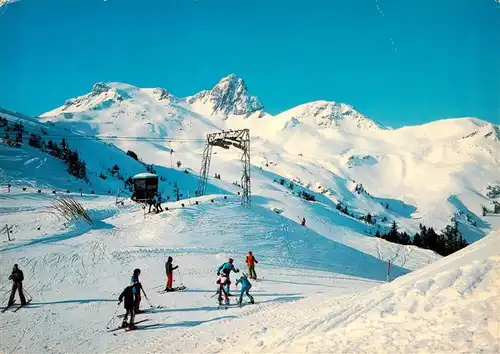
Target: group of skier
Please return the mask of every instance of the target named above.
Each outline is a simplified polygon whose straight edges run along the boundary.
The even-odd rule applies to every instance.
[[[224,263],[218,268],[217,273],[218,277],[216,282],[219,286],[217,290],[219,305],[222,305],[223,295],[224,295],[225,304],[229,305],[230,287],[231,283],[230,276],[231,270],[235,273],[239,273],[239,269],[234,266],[232,258],[229,258],[228,262]],[[237,286],[240,282],[242,286],[240,293],[238,304],[241,306],[243,300],[243,296],[246,294],[252,304],[254,303],[254,299],[249,292],[252,286],[252,285],[248,279],[249,274],[250,279],[256,280],[257,276],[255,270],[255,264],[258,262],[253,255],[252,251],[249,251],[246,257],[246,263],[248,268],[248,275],[243,273],[241,277],[236,282]]]
[[[125,316],[122,323],[122,328],[127,328],[131,330],[135,329],[135,315],[141,312],[140,309],[141,295],[142,285],[139,280],[140,273],[141,273],[140,269],[135,269],[131,278],[130,284],[123,290],[118,299],[119,301],[119,305],[124,301],[124,307],[126,311]]]
[[[163,208],[161,206],[162,200],[163,202],[162,195],[158,192],[148,201],[149,207],[149,208],[148,212],[150,213],[153,206],[156,210],[157,213],[162,212],[163,212]]]
[[[141,273],[141,269],[135,269],[131,277],[130,282],[120,294],[118,300],[118,306],[123,302],[126,312],[121,327],[131,330],[136,329],[135,324],[135,315],[142,312],[140,309],[141,297],[141,291],[146,295],[139,279]],[[216,283],[218,285],[217,292],[219,305],[222,305],[224,295],[225,305],[229,304],[230,289],[231,281],[230,276],[231,272],[239,273],[239,269],[234,266],[234,260],[230,257],[229,260],[218,267],[217,272],[218,277]],[[257,275],[255,271],[255,266],[258,262],[253,255],[251,250],[246,257],[246,262],[248,269],[248,274],[242,273],[241,277],[235,281],[236,286],[241,285],[240,295],[238,301],[238,305],[242,305],[243,297],[245,294],[253,305],[255,300],[249,292],[252,286],[248,278],[257,280]],[[24,275],[16,263],[9,278],[13,283],[8,305],[8,307],[13,305],[16,291],[18,291],[22,307],[27,303],[23,290],[23,285]],[[183,290],[185,287],[173,288],[173,271],[180,267],[173,265],[173,258],[169,256],[165,265],[166,279],[166,286],[164,291],[168,292],[178,290]]]

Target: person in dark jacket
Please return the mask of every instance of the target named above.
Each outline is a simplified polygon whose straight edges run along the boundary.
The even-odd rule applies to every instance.
[[[178,266],[173,266],[172,261],[173,263],[173,259],[170,255],[165,265],[167,280],[165,291],[170,291],[172,290],[173,278],[173,270],[178,269]]]
[[[124,306],[126,313],[122,323],[122,328],[128,327],[130,329],[135,329],[134,320],[135,322],[135,309],[137,301],[136,295],[133,290],[133,286],[127,286],[119,296],[119,305],[124,301]],[[130,314],[130,320],[127,324],[127,319]]]
[[[162,201],[162,197],[160,193],[157,193],[157,198],[155,208],[156,206],[157,212],[162,212],[163,210],[161,206]]]
[[[16,291],[18,290],[21,303],[21,305],[25,305],[26,304],[26,300],[23,291],[23,286],[22,281],[23,283],[24,277],[23,272],[19,269],[17,264],[14,264],[12,272],[10,276],[9,275],[9,280],[12,280],[13,282],[11,293],[8,303],[8,306],[10,306],[14,303],[14,299]]]

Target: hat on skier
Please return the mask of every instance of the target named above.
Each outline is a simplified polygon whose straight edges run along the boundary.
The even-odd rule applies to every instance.
[[[230,262],[228,263],[233,263],[233,259],[231,258],[230,257],[228,261]]]
[[[253,254],[252,251],[249,251],[248,254],[251,255]]]
[[[141,272],[140,269],[135,269],[133,273],[135,275],[141,274],[139,273]]]
[[[168,258],[168,261],[172,261],[173,259],[170,255]]]

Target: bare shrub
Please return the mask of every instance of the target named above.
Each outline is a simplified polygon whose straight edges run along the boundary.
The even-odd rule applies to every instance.
[[[51,209],[49,212],[63,217],[69,221],[73,220],[80,221],[84,221],[90,225],[94,225],[93,221],[92,221],[87,212],[83,207],[78,201],[71,197],[58,197],[51,201]]]

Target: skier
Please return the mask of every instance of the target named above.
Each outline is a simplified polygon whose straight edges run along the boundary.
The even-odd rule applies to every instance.
[[[131,278],[131,282],[130,285],[132,288],[133,293],[135,296],[135,313],[141,313],[140,307],[141,297],[140,290],[141,292],[142,286],[142,285],[139,280],[139,276],[141,272],[140,269],[135,269]]]
[[[225,304],[229,306],[229,295],[224,288],[225,285],[229,285],[230,282],[228,276],[224,273],[220,274],[218,274],[218,278],[216,282],[219,286],[218,290],[217,288],[218,300],[219,306],[223,305],[222,304],[222,294],[224,294]]]
[[[134,324],[135,316],[135,309],[137,301],[137,298],[134,292],[134,286],[127,286],[119,296],[119,306],[124,300],[124,306],[126,313],[122,323],[122,328],[128,327],[130,331],[136,328]],[[130,316],[130,321],[128,324],[127,321],[129,314]]]
[[[173,275],[173,270],[178,269],[178,266],[173,266],[172,263],[173,259],[170,255],[165,265],[167,280],[165,291],[172,291]]]
[[[302,218],[301,225],[304,226],[306,225],[306,219],[304,218]]]
[[[242,304],[243,295],[246,294],[249,299],[250,299],[250,303],[253,304],[255,303],[254,298],[249,294],[250,288],[251,290],[252,285],[248,279],[246,274],[243,273],[241,277],[236,281],[236,285],[240,284],[241,282],[242,286],[238,303],[240,307]]]
[[[16,291],[18,290],[21,303],[22,306],[26,304],[26,300],[23,291],[23,286],[22,281],[23,283],[24,277],[23,272],[19,269],[17,264],[14,264],[12,272],[10,276],[9,275],[9,280],[13,281],[11,293],[8,303],[7,307],[12,306],[14,302],[14,299]]]
[[[249,275],[251,279],[257,279],[257,276],[255,270],[255,264],[258,263],[258,262],[253,255],[252,251],[249,251],[247,256],[246,257],[246,263],[248,267],[248,269]]]
[[[151,211],[151,207],[154,206],[155,206],[155,210],[156,208],[157,202],[157,198],[156,193],[149,201],[149,212],[148,210],[149,214]]]
[[[163,210],[161,206],[162,201],[162,197],[160,193],[157,193],[157,199],[155,207],[157,208],[157,212],[162,212]]]
[[[228,262],[224,263],[219,267],[217,271],[217,275],[221,275],[221,272],[226,275],[227,279],[226,288],[226,292],[228,296],[231,296],[230,291],[230,283],[231,285],[230,276],[230,272],[233,271],[238,274],[239,270],[240,269],[235,268],[233,263],[233,259],[229,258]]]

